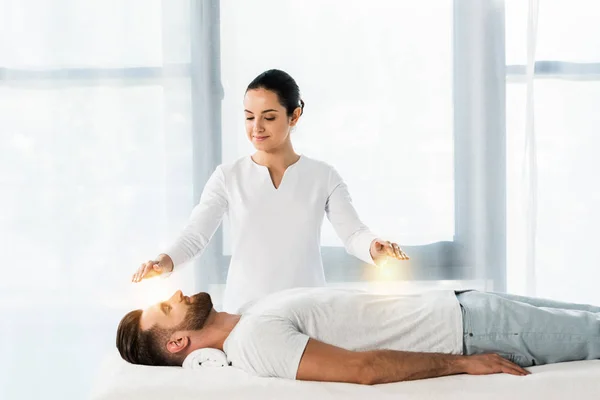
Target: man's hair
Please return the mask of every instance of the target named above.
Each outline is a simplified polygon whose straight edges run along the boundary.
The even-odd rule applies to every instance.
[[[139,309],[132,311],[125,315],[119,324],[117,331],[116,345],[123,359],[130,363],[154,366],[181,366],[185,358],[184,352],[170,353],[166,346],[173,333],[179,331],[198,331],[203,329],[213,309],[211,295],[203,291],[190,297],[187,301],[189,305],[184,318],[182,322],[173,328],[163,328],[156,323],[146,330],[141,329],[140,323],[143,310]]]
[[[139,309],[130,312],[123,317],[117,329],[116,345],[123,359],[133,364],[137,364],[155,366],[181,366],[183,362],[179,356],[170,353],[165,349],[165,345],[168,341],[173,330],[166,330],[155,325],[147,330],[142,330],[140,326],[140,321],[143,310]]]

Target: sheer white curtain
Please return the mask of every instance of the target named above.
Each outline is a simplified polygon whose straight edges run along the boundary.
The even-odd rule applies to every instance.
[[[193,207],[192,164],[192,118],[190,72],[190,22],[194,16],[188,1],[132,0],[89,1],[67,0],[0,0],[0,245],[3,263],[0,281],[0,399],[84,399],[103,355],[114,350],[116,326],[125,312],[170,295],[175,288],[193,291],[194,281],[191,268],[184,269],[168,280],[132,285],[129,278],[140,263],[152,258],[173,239]]]
[[[600,293],[598,289],[600,257],[596,251],[600,228],[600,178],[600,160],[598,156],[600,107],[600,4],[593,0],[558,1],[536,0],[528,1],[506,0],[507,112],[508,240],[508,287],[510,291],[579,302],[600,303]]]
[[[286,2],[274,0],[258,0],[250,2],[223,0],[221,6],[222,73],[224,89],[223,116],[223,161],[231,161],[252,151],[244,133],[242,100],[245,88],[256,75],[270,68],[284,69],[296,79],[306,106],[301,122],[292,136],[297,151],[329,163],[336,167],[347,182],[356,207],[365,223],[382,236],[406,245],[452,240],[454,233],[454,206],[452,108],[452,0],[411,2],[378,0],[368,2],[352,0],[341,3],[334,1],[308,2]],[[341,246],[341,242],[326,219],[322,237],[323,246]],[[225,230],[224,252],[229,253],[228,234]]]

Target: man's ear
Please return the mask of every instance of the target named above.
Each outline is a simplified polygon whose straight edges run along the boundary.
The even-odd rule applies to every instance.
[[[175,354],[187,348],[190,342],[189,337],[180,332],[177,332],[172,335],[167,344],[167,349],[170,353]]]

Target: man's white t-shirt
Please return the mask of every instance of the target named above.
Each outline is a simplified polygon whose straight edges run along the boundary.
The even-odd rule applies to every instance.
[[[349,350],[362,351],[381,349],[416,352],[436,352],[450,354],[462,354],[463,348],[462,316],[459,303],[453,290],[433,291],[415,295],[383,295],[354,290],[326,288],[295,288],[273,294],[248,305],[244,310],[240,320],[224,343],[224,351],[233,366],[259,376],[295,379],[300,361],[309,338]]]
[[[353,205],[346,185],[334,168],[326,163],[302,155],[298,161],[288,167],[278,188],[274,187],[267,167],[255,163],[249,155],[232,163],[220,165],[207,182],[198,205],[193,210],[189,220],[177,239],[164,253],[168,254],[174,262],[175,268],[201,254],[226,214],[230,223],[232,238],[232,253],[224,295],[223,310],[232,313],[238,313],[239,308],[247,302],[281,290],[297,287],[317,287],[326,285],[320,249],[322,223],[325,213],[348,252],[366,263],[374,264],[369,251],[371,242],[377,237],[361,222]]]

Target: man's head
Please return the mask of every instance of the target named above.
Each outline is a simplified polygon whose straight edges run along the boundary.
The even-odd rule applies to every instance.
[[[144,310],[139,309],[130,312],[123,317],[117,329],[116,345],[123,359],[134,364],[161,366],[181,366],[190,349],[190,336],[192,332],[200,330],[204,327],[208,318],[213,310],[212,300],[209,294],[202,292],[190,297],[184,296],[179,289],[166,301],[158,303]]]

